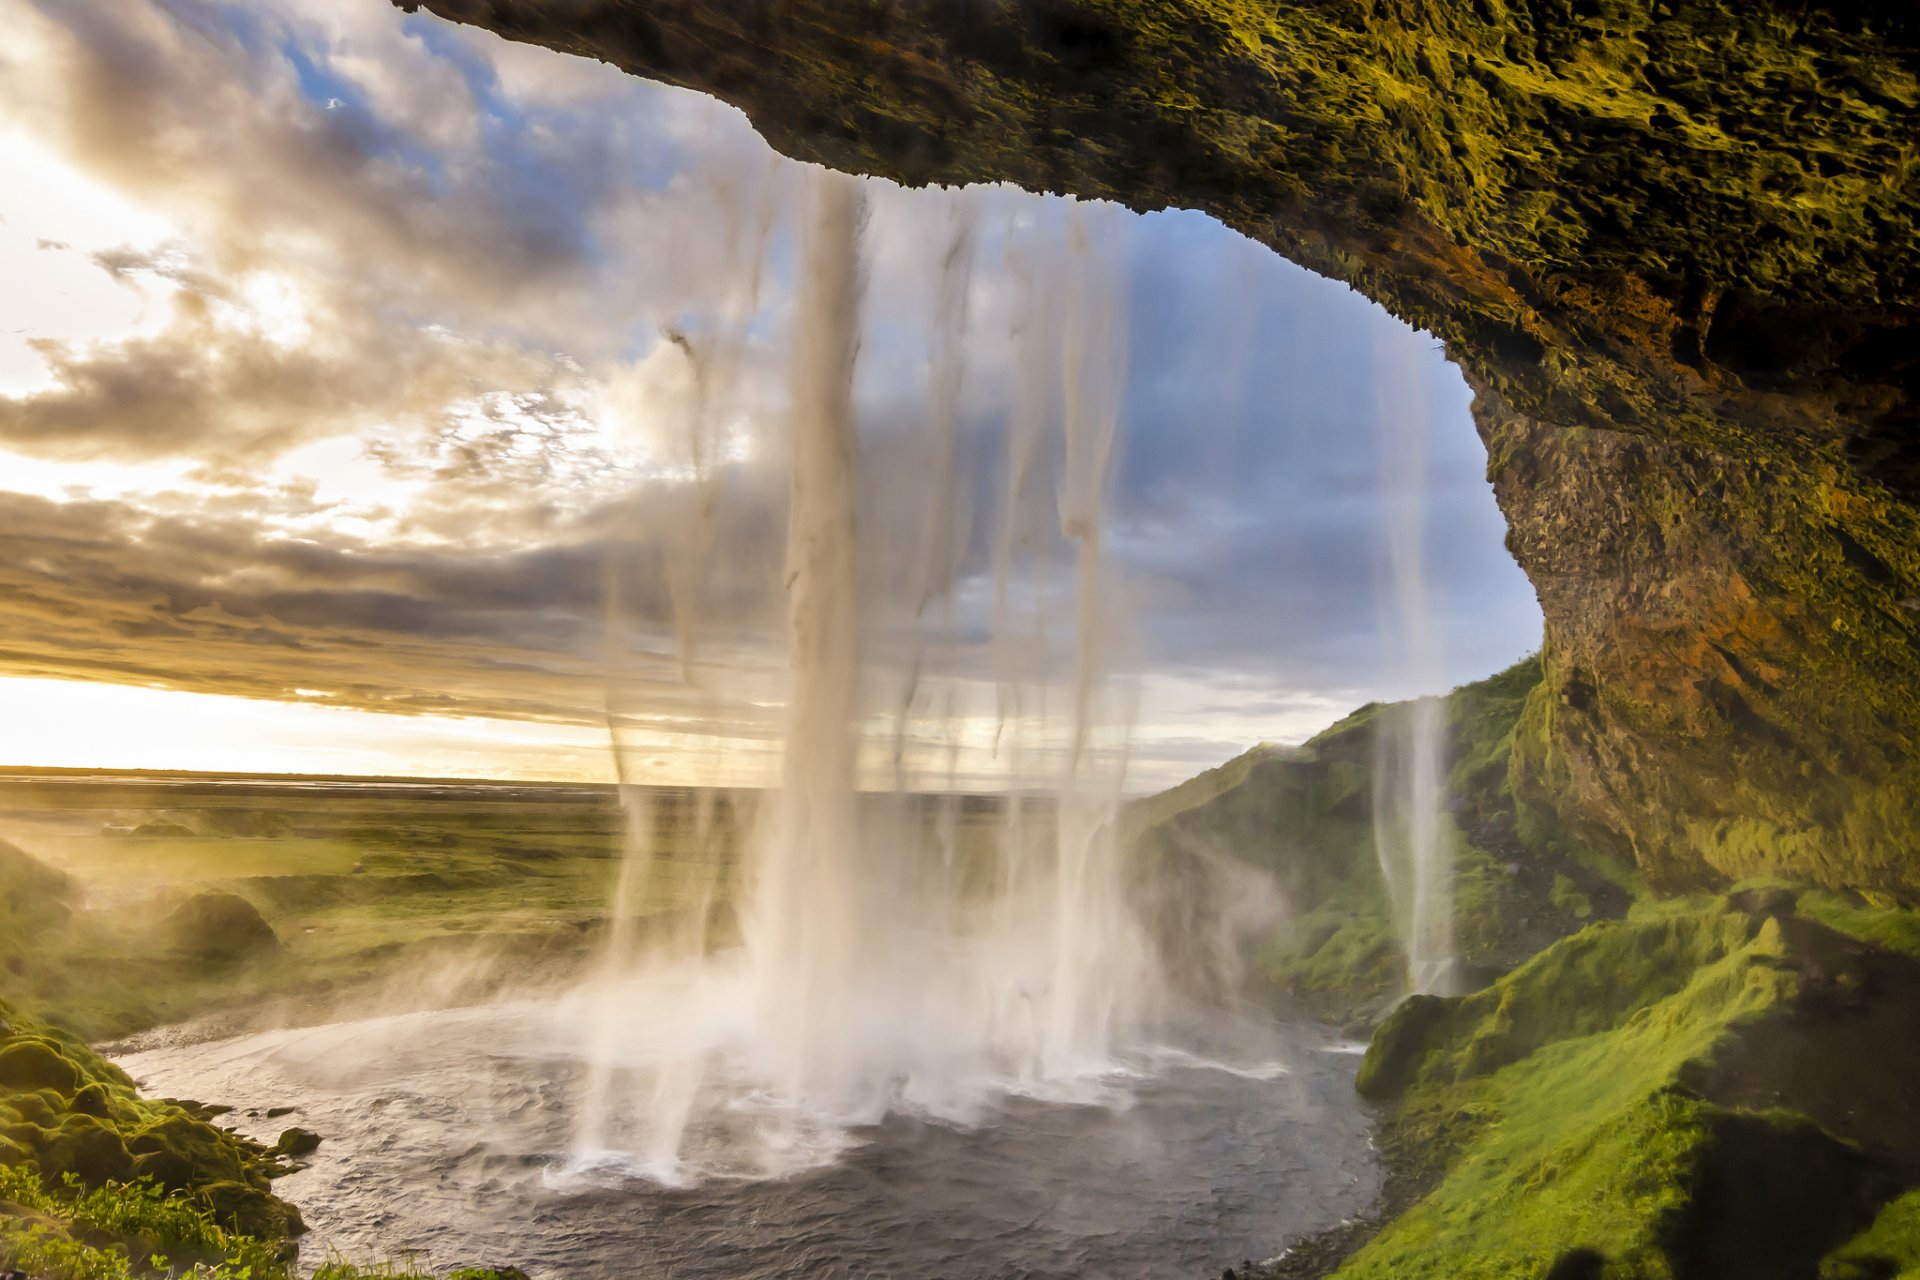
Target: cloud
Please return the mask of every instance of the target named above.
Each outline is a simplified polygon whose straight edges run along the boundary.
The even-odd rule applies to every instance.
[[[701,731],[764,740],[781,699],[787,479],[780,430],[805,167],[776,159],[731,108],[368,0],[313,6],[286,0],[0,0],[11,52],[0,81],[0,133],[24,137],[125,208],[59,250],[140,317],[47,325],[30,336],[44,377],[0,406],[0,671],[292,699],[303,688],[361,709],[593,722],[613,712],[632,734]],[[1164,780],[1259,737],[1298,737],[1360,698],[1411,691],[1383,639],[1384,449],[1427,448],[1424,532],[1447,679],[1467,679],[1519,656],[1539,635],[1533,596],[1504,551],[1461,381],[1425,340],[1340,285],[1315,278],[1195,214],[1135,216],[1007,191],[912,192],[870,183],[868,318],[859,373],[867,638],[876,716],[909,702],[991,717],[993,680],[1009,672],[1058,684],[1072,675],[1076,547],[1059,512],[1093,478],[1062,438],[1063,365],[1083,334],[1112,321],[1124,365],[1095,343],[1073,399],[1117,403],[1123,431],[1102,545],[1116,597],[1103,640],[1144,687],[1140,753]],[[933,365],[954,356],[951,449],[934,438]],[[1381,392],[1381,370],[1411,352],[1420,384]],[[1023,484],[1008,480],[1009,449],[1032,430]],[[993,636],[1006,623],[1027,638],[1017,652]]]

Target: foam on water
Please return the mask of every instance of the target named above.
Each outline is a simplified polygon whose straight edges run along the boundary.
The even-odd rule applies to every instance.
[[[225,1119],[264,1139],[293,1122],[326,1135],[308,1169],[275,1183],[312,1225],[305,1257],[414,1255],[435,1268],[477,1262],[520,1265],[539,1280],[670,1275],[682,1280],[751,1280],[793,1276],[1138,1277],[1211,1274],[1278,1249],[1289,1234],[1324,1228],[1365,1209],[1378,1189],[1364,1112],[1351,1090],[1354,1059],[1333,1052],[1313,1028],[1268,1028],[1212,1013],[1174,1020],[1193,1051],[1156,1052],[1127,1060],[1078,1098],[1037,1101],[1003,1092],[957,1124],[901,1106],[871,1125],[847,1126],[836,1115],[797,1125],[786,1099],[720,1081],[725,1104],[701,1110],[680,1157],[667,1167],[615,1150],[581,1155],[573,1141],[586,1065],[563,1035],[570,1014],[551,1001],[529,1000],[484,1008],[424,1013],[149,1050],[119,1061],[156,1093],[221,1099],[239,1108]],[[780,1177],[737,1163],[738,1152],[772,1146],[717,1140],[707,1126],[764,1127],[787,1138]],[[292,1116],[267,1120],[267,1107],[295,1106]]]

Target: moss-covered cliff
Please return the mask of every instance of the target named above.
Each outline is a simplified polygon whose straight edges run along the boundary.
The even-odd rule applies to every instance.
[[[1483,0],[1448,5],[1386,0],[777,0],[399,0],[451,18],[710,92],[738,105],[786,153],[909,182],[1001,180],[1147,207],[1198,207],[1311,268],[1348,281],[1446,342],[1480,393],[1476,411],[1517,557],[1538,586],[1547,620],[1546,681],[1533,699],[1514,769],[1523,796],[1637,855],[1655,883],[1678,888],[1775,868],[1909,898],[1920,894],[1920,478],[1920,233],[1920,9],[1898,0]]]
[[[1244,888],[1218,867],[1242,863],[1260,869],[1285,899],[1282,917],[1239,945],[1251,948],[1255,963],[1242,979],[1325,1018],[1366,1023],[1405,992],[1406,957],[1377,855],[1374,828],[1375,774],[1380,732],[1413,703],[1365,706],[1298,749],[1259,748],[1135,807],[1130,815],[1138,868],[1153,886],[1197,886],[1188,893],[1149,897],[1149,909],[1175,968],[1191,956],[1190,939],[1214,936]],[[1452,985],[1476,988],[1594,920],[1625,913],[1635,886],[1628,870],[1560,832],[1521,829],[1509,780],[1509,760],[1523,708],[1540,681],[1541,663],[1532,657],[1493,677],[1461,687],[1445,697],[1445,752],[1449,764],[1442,835],[1448,845],[1453,933],[1460,969]],[[1181,971],[1175,977],[1205,982],[1210,974]]]

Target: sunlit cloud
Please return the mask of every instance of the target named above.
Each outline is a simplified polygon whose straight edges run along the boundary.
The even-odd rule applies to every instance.
[[[652,760],[702,737],[735,744],[757,770],[779,700],[785,479],[778,435],[799,167],[774,157],[732,108],[375,1],[0,1],[9,41],[0,59],[0,277],[0,368],[0,675],[40,713],[93,684],[218,699],[237,742],[336,734],[378,773],[413,732],[432,735],[448,772],[556,771],[565,752],[604,752],[609,710]],[[1377,646],[1377,486],[1366,354],[1382,342],[1423,343],[1363,300],[1189,214],[1141,220],[1108,209],[1105,269],[1131,324],[1125,448],[1108,543],[1126,603],[1124,660],[1140,680],[1137,780],[1167,782],[1252,740],[1302,738],[1361,698],[1407,692]],[[941,255],[963,208],[979,227],[962,398],[979,530],[995,517],[990,463],[1027,316],[1023,282],[1057,245],[1063,205],[1005,189],[914,193],[876,183],[871,192],[869,322],[858,397],[875,471],[910,474],[926,418],[926,339]],[[1531,647],[1539,632],[1531,592],[1504,554],[1459,378],[1423,348],[1437,453],[1429,505],[1454,675],[1479,675]],[[725,670],[730,702],[688,685],[661,548],[688,545],[698,530],[705,661]],[[952,587],[958,643],[939,676],[957,689],[987,676],[992,593],[982,552]],[[861,497],[877,520],[920,501],[911,485],[879,479]],[[0,761],[54,762],[23,733]],[[135,705],[74,701],[73,722]],[[618,571],[622,608],[608,618],[608,580]],[[996,766],[984,747],[969,776],[986,780]]]

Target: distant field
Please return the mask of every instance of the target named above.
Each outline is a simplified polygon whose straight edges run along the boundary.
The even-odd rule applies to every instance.
[[[596,787],[264,781],[28,773],[0,775],[0,839],[70,878],[66,909],[14,921],[0,942],[10,989],[93,1035],[114,1034],[215,1007],[279,998],[316,1003],[405,970],[417,982],[474,980],[509,960],[559,966],[582,958],[604,913],[623,845],[623,816],[612,789]],[[232,894],[253,905],[281,942],[223,955],[217,935],[224,921],[176,914],[197,895]]]
[[[0,771],[0,839],[19,853],[0,852],[0,992],[98,1039],[217,1010],[265,1008],[275,1016],[323,1017],[339,1002],[453,1000],[500,984],[561,976],[590,958],[603,929],[627,837],[624,814],[614,788],[582,785]],[[661,789],[644,792],[656,861],[631,910],[646,918],[705,898],[709,885],[721,884],[722,909],[752,795],[718,794],[703,803],[688,791]],[[961,849],[974,847],[1002,812],[996,800],[970,796],[955,803]],[[245,900],[278,939],[255,936],[221,894]],[[58,888],[43,882],[37,863],[68,877]]]

